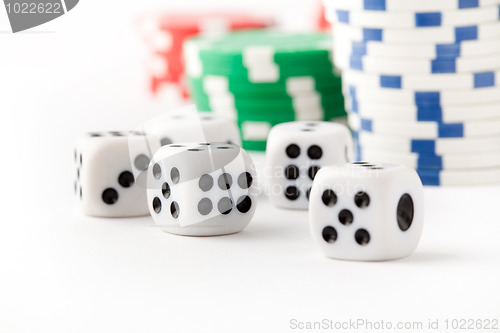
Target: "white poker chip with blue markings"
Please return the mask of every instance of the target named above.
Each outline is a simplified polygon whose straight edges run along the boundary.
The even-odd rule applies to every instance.
[[[490,87],[500,86],[500,69],[488,71],[482,71],[467,73],[443,73],[438,75],[434,74],[403,74],[393,75],[364,73],[359,71],[346,69],[341,72],[344,80],[358,87],[375,88],[399,90],[440,91],[444,86],[447,89],[480,89]]]
[[[489,152],[494,151],[500,154],[500,135],[496,136],[479,137],[475,138],[450,138],[428,139],[418,139],[406,138],[384,135],[378,135],[373,133],[362,131],[357,131],[355,135],[356,140],[361,147],[398,152],[408,153],[431,154],[436,155],[458,153],[468,153]]]
[[[419,121],[440,121],[445,123],[464,122],[480,120],[496,119],[500,117],[500,101],[491,103],[485,103],[462,105],[451,105],[447,106],[435,105],[413,105],[397,104],[378,102],[364,102],[348,97],[346,100],[346,109],[362,117],[412,122]]]
[[[389,59],[397,57],[404,58],[417,58],[447,60],[453,60],[460,57],[465,58],[496,54],[500,46],[500,21],[492,24],[464,26],[449,28],[405,29],[376,29],[353,27],[336,22],[334,29],[335,35],[334,42],[334,58],[335,66],[343,69],[348,68],[351,63],[351,57],[374,56],[383,56]],[[440,66],[438,61],[435,66]]]
[[[389,12],[396,11],[432,11],[455,10],[466,10],[468,9],[499,4],[500,0],[324,0],[325,5],[343,10],[355,10],[378,11],[385,11]]]
[[[415,168],[424,185],[473,185],[500,182],[500,0],[324,0],[327,19],[332,23],[335,67],[341,70],[346,107],[349,112],[348,120],[358,144],[358,158],[387,163],[402,163]]]
[[[500,86],[491,87],[487,87],[480,89],[446,89],[434,91],[404,90],[403,89],[397,90],[368,87],[362,87],[350,84],[349,82],[343,82],[343,90],[345,95],[359,102],[379,102],[391,104],[399,104],[408,105],[427,106],[431,105],[435,106],[462,105],[487,103],[500,102]]]
[[[479,168],[477,169],[444,170],[416,170],[421,179],[423,185],[430,186],[460,186],[483,185],[488,185],[500,182],[500,168]]]
[[[351,112],[348,116],[348,123],[351,128],[357,131],[364,131],[377,134],[416,139],[458,138],[478,137],[485,136],[500,135],[500,119],[490,119],[486,121],[475,121],[456,123],[448,123],[427,121],[423,122],[407,122],[370,118],[363,118]]]
[[[421,154],[417,153],[411,153],[393,152],[364,146],[358,150],[358,155],[361,160],[367,160],[379,163],[386,163],[403,164],[416,169],[438,170],[463,169],[477,168],[500,167],[500,150],[491,152],[471,153],[466,154],[462,153],[455,153],[438,155],[426,153]]]
[[[500,68],[500,53],[485,56],[466,58],[461,57],[454,59],[436,59],[432,60],[424,59],[410,59],[364,56],[359,56],[351,55],[349,62],[349,69],[362,71],[368,73],[375,73],[391,75],[406,74],[431,74],[454,73],[465,73],[485,71],[490,71],[494,69]]]
[[[468,25],[448,27],[437,27],[400,29],[359,27],[353,26],[339,22],[335,23],[333,30],[335,36],[334,41],[334,45],[337,39],[342,40],[349,40],[363,42],[404,43],[425,44],[430,43],[435,44],[439,43],[448,44],[459,43],[463,41],[474,41],[498,38],[500,37],[500,17],[499,20],[483,24],[480,23]],[[340,51],[336,47],[335,51]]]
[[[346,54],[349,56],[369,56],[393,58],[398,57],[404,58],[441,59],[451,59],[482,56],[491,54],[500,53],[500,38],[496,38],[483,40],[468,40],[460,42],[448,43],[435,43],[437,44],[428,43],[421,45],[413,43],[410,40],[405,43],[398,43],[371,41],[359,41],[351,40],[340,35],[335,41],[337,49],[347,50]]]
[[[491,5],[493,6],[477,7],[464,10],[452,10],[429,12],[398,12],[376,11],[353,11],[337,9],[334,10],[327,8],[325,14],[328,20],[334,23],[340,22],[354,26],[358,26],[376,28],[418,28],[472,25],[496,21],[500,19],[500,5]]]

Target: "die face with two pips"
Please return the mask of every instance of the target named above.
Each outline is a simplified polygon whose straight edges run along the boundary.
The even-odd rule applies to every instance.
[[[317,173],[322,167],[333,164],[344,163],[350,160],[352,148],[352,140],[349,130],[343,125],[328,122],[312,121],[297,121],[275,125],[269,134],[266,152],[266,168],[264,174],[266,186],[266,191],[272,203],[277,207],[296,209],[307,209],[309,205],[310,188]]]
[[[423,226],[423,189],[421,181],[413,169],[398,165],[371,164],[366,162],[356,162],[350,164],[326,167],[318,172],[311,192],[309,213],[310,229],[313,239],[322,252],[327,256],[335,259],[374,261],[400,258],[411,254],[418,244]]]
[[[165,231],[176,234],[192,236],[208,236],[229,234],[241,231],[250,221],[255,211],[257,191],[255,170],[252,161],[246,152],[238,146],[225,143],[196,143],[192,144],[173,144],[162,147],[154,156],[148,172],[148,188],[147,193],[149,208],[152,216],[156,223]]]
[[[90,216],[107,217],[127,217],[148,215],[149,211],[147,205],[145,188],[136,185],[134,173],[146,169],[149,162],[146,152],[139,152],[131,159],[129,155],[129,141],[142,140],[141,136],[133,133],[112,131],[110,132],[99,132],[89,133],[80,137],[77,143],[74,153],[74,161],[76,167],[74,189],[78,203],[83,213]]]

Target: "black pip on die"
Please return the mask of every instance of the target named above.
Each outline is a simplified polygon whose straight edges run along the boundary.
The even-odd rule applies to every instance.
[[[419,241],[423,226],[423,189],[422,184],[415,170],[402,165],[372,164],[365,162],[357,162],[349,164],[326,167],[321,169],[316,176],[311,192],[309,214],[312,237],[319,248],[328,257],[339,259],[373,261],[394,259],[407,256],[413,252]]]
[[[145,188],[136,185],[133,174],[147,168],[149,161],[146,151],[139,151],[133,156],[129,156],[129,142],[144,140],[141,135],[131,135],[127,132],[97,132],[84,135],[78,139],[74,155],[74,159],[76,166],[74,190],[83,213],[87,215],[105,217],[119,217],[140,216],[149,214],[147,205]]]
[[[323,167],[328,165],[349,162],[353,147],[351,134],[344,125],[329,122],[313,121],[295,121],[276,125],[271,130],[268,137],[266,153],[266,167],[264,172],[266,191],[272,203],[279,207],[297,209],[307,209],[309,204],[309,195],[312,184],[317,172]]]
[[[173,144],[162,147],[154,156],[148,171],[148,186],[147,195],[150,212],[154,220],[165,231],[176,234],[195,236],[205,236],[229,234],[241,231],[250,221],[255,211],[257,190],[256,183],[256,175],[253,163],[247,153],[237,145],[222,143],[197,143],[193,144]]]

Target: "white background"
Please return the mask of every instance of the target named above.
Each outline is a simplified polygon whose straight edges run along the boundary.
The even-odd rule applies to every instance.
[[[294,1],[182,1],[182,5],[167,1],[83,1],[65,16],[24,33],[11,34],[4,9],[0,8],[0,169],[0,332],[290,332],[290,320],[317,321],[327,318],[336,321],[364,318],[374,321],[423,321],[425,327],[429,318],[439,318],[442,325],[445,318],[500,319],[500,187],[444,188],[426,188],[426,224],[420,245],[414,254],[406,259],[379,263],[345,262],[326,259],[316,250],[309,235],[306,212],[276,210],[262,197],[254,221],[241,233],[230,236],[207,238],[180,237],[161,232],[149,218],[127,219],[99,219],[82,216],[75,209],[72,194],[72,148],[77,135],[90,130],[127,129],[178,104],[175,99],[154,100],[147,94],[143,63],[144,49],[133,23],[139,13],[154,9],[215,7],[274,13],[287,28],[304,29],[309,27],[316,8],[310,0]]]

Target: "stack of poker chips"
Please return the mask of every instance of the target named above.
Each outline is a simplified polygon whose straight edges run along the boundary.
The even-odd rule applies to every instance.
[[[325,0],[327,18],[333,25],[335,64],[342,72],[343,88],[349,115],[349,124],[355,131],[358,147],[358,159],[379,162],[402,163],[415,168],[425,185],[467,185],[500,182],[500,0]]]
[[[265,150],[267,136],[271,127],[279,123],[297,120],[333,120],[346,115],[340,77],[334,73],[331,48],[331,38],[328,34],[318,33],[306,33],[300,34],[280,32],[269,30],[243,31],[216,37],[196,37],[186,42],[184,48],[187,78],[191,95],[199,110],[207,110],[235,119],[241,131],[243,148],[254,150]]]
[[[171,85],[177,87],[185,98],[187,93],[184,78],[184,66],[182,58],[182,45],[187,38],[200,34],[212,36],[238,30],[266,28],[272,25],[272,21],[268,18],[245,15],[234,13],[220,13],[202,14],[175,13],[162,15],[145,15],[139,21],[139,29],[148,48],[149,58],[146,66],[148,71],[150,90],[154,95],[159,94],[162,90]]]

